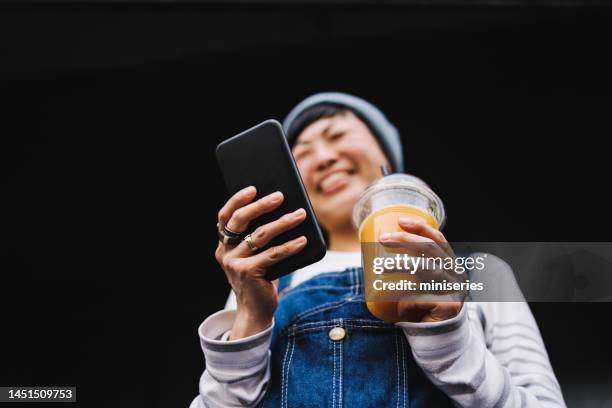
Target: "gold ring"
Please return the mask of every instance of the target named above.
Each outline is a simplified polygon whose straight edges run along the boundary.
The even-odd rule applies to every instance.
[[[244,240],[252,251],[254,252],[258,250],[259,249],[253,242],[251,234],[249,234],[244,237]]]

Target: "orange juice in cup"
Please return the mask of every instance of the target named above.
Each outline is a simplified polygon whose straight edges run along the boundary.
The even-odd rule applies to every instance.
[[[393,174],[380,178],[370,185],[361,195],[353,210],[353,223],[357,227],[362,249],[362,258],[366,303],[370,312],[379,319],[389,322],[396,322],[401,320],[397,310],[397,301],[376,300],[382,296],[373,289],[373,281],[380,277],[373,272],[371,267],[375,257],[384,257],[394,253],[409,253],[409,250],[384,248],[378,241],[379,236],[384,233],[404,231],[399,227],[398,218],[405,216],[419,217],[434,228],[439,229],[443,226],[445,219],[445,211],[441,199],[420,179],[414,176],[406,174]],[[400,272],[388,272],[384,281],[391,282],[409,279],[415,281],[419,279],[415,276]]]

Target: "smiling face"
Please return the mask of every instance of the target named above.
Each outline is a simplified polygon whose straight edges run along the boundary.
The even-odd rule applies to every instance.
[[[345,227],[351,223],[352,209],[359,196],[372,181],[381,176],[380,166],[384,164],[391,168],[389,162],[368,126],[349,110],[333,116],[319,119],[307,126],[298,136],[292,150],[300,172],[318,219],[328,231]]]

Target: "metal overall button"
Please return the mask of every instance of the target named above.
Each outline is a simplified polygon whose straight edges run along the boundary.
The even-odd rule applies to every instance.
[[[330,330],[328,334],[330,339],[334,341],[339,341],[345,338],[346,334],[346,330],[344,328],[340,327],[335,327]]]

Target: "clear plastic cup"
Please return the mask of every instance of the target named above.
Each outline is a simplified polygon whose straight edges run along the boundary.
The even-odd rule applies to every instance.
[[[353,222],[358,231],[362,249],[362,259],[364,274],[364,284],[366,288],[366,303],[370,312],[379,319],[390,322],[396,322],[401,320],[397,310],[397,302],[389,301],[376,301],[376,293],[369,291],[371,281],[375,278],[365,265],[372,265],[373,257],[385,256],[394,251],[383,247],[378,241],[379,236],[384,233],[404,231],[399,227],[398,219],[406,215],[420,218],[433,227],[440,230],[444,225],[446,218],[444,206],[441,199],[430,189],[426,183],[417,177],[411,175],[399,173],[381,177],[371,184],[361,195],[354,207],[352,216]],[[405,278],[405,274],[397,278]]]

